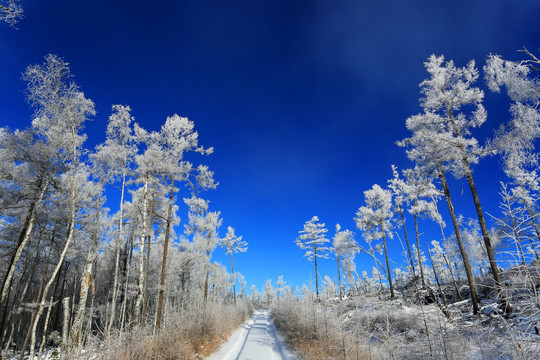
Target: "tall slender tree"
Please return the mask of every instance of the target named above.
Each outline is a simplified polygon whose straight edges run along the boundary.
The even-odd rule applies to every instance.
[[[358,210],[354,219],[358,228],[363,231],[363,236],[366,241],[371,246],[372,242],[376,240],[382,239],[382,245],[384,252],[386,263],[386,274],[389,284],[391,294],[391,298],[395,298],[395,294],[387,246],[387,237],[392,239],[392,226],[394,214],[392,208],[392,194],[390,190],[382,189],[379,185],[375,184],[371,189],[364,192],[365,206],[361,206]]]
[[[68,63],[53,55],[49,55],[43,65],[28,66],[24,76],[28,83],[29,99],[37,108],[36,117],[33,122],[38,129],[47,129],[54,131],[56,139],[70,156],[68,165],[70,170],[69,181],[69,204],[70,209],[69,222],[66,240],[57,264],[49,280],[44,289],[37,316],[37,320],[34,324],[32,331],[34,339],[39,319],[43,312],[50,287],[54,282],[55,278],[59,271],[70,244],[73,239],[76,225],[77,200],[77,174],[80,163],[80,149],[86,137],[81,132],[85,121],[95,113],[93,102],[85,97],[76,84],[71,80],[72,76],[69,70]],[[34,340],[30,347],[30,353],[33,357],[34,347]]]
[[[319,297],[318,274],[318,266],[317,262],[318,258],[328,258],[330,248],[325,245],[330,240],[325,237],[328,230],[325,228],[325,224],[319,222],[319,218],[317,216],[313,216],[313,218],[305,223],[303,230],[299,231],[300,235],[294,243],[302,249],[307,250],[303,257],[308,257],[308,260],[314,262],[315,269],[316,291],[317,300]]]
[[[340,300],[343,298],[343,289],[341,275],[342,270],[348,273],[355,271],[354,258],[355,256],[360,250],[354,238],[354,233],[348,229],[342,230],[340,224],[336,224],[336,232],[333,238],[332,249],[336,257],[337,265],[338,283]]]
[[[229,226],[226,233],[225,238],[221,239],[220,244],[225,250],[226,254],[230,255],[231,259],[231,267],[233,286],[233,297],[234,303],[236,306],[236,280],[234,266],[234,259],[233,255],[236,253],[247,252],[247,242],[242,240],[242,236],[237,237],[235,234],[235,229]]]
[[[131,115],[131,109],[129,106],[117,105],[113,105],[112,108],[113,113],[109,116],[106,133],[106,139],[104,143],[97,146],[95,152],[91,157],[96,166],[102,169],[102,176],[104,184],[111,183],[118,184],[120,191],[120,197],[117,228],[118,232],[115,238],[116,248],[114,267],[114,278],[112,288],[112,297],[110,307],[110,314],[106,331],[107,335],[109,335],[115,319],[119,284],[119,270],[121,249],[124,242],[124,201],[126,185],[137,150],[132,124],[134,119]]]
[[[160,131],[157,143],[162,155],[159,173],[163,174],[163,181],[170,184],[168,209],[167,213],[163,255],[161,272],[160,287],[156,319],[156,329],[160,328],[163,303],[163,288],[165,285],[166,267],[171,225],[172,210],[174,203],[174,195],[176,191],[175,182],[186,181],[190,174],[193,166],[190,162],[185,160],[185,153],[195,151],[204,154],[212,154],[213,148],[206,149],[198,145],[198,134],[194,129],[194,123],[185,117],[181,117],[175,114],[167,119]]]
[[[533,70],[539,70],[536,66],[540,65],[540,60],[526,49],[522,50],[530,57],[526,60],[519,61],[507,61],[496,55],[489,55],[484,70],[487,83],[492,92],[500,92],[503,86],[507,89],[507,93],[512,102],[510,108],[511,119],[500,127],[492,143],[503,159],[503,170],[512,182],[513,192],[525,206],[529,215],[529,220],[536,234],[536,238],[540,243],[540,227],[535,220],[536,216],[536,202],[535,196],[540,190],[540,179],[538,175],[539,157],[535,150],[535,144],[540,135],[540,110],[538,106],[540,99],[540,79],[533,76]],[[540,258],[532,242],[533,249],[537,258]]]
[[[388,186],[392,191],[394,199],[394,203],[397,211],[399,213],[401,222],[401,226],[403,230],[406,243],[407,251],[408,258],[411,269],[412,275],[415,280],[416,276],[415,266],[412,254],[409,240],[405,222],[404,211],[403,206],[405,202],[405,191],[406,183],[400,176],[396,166],[392,164],[393,178],[388,181],[389,185]]]
[[[461,240],[457,219],[453,213],[449,189],[444,172],[450,171],[457,177],[465,177],[472,195],[493,277],[500,292],[502,303],[506,311],[512,311],[502,290],[502,284],[483,210],[472,173],[472,165],[477,163],[487,152],[471,134],[471,129],[482,125],[488,119],[482,103],[484,93],[473,85],[479,77],[474,61],[469,62],[467,66],[459,68],[451,61],[444,62],[444,56],[431,55],[424,64],[431,77],[420,84],[423,97],[420,102],[424,113],[407,118],[406,126],[414,134],[400,143],[403,145],[408,145],[412,147],[407,151],[409,158],[435,172],[440,179],[450,211],[472,292],[474,287],[472,273],[466,260],[467,256]],[[478,313],[478,307],[473,299],[474,312]]]

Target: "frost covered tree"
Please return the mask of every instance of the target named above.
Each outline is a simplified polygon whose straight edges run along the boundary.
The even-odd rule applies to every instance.
[[[487,275],[486,269],[490,267],[487,261],[487,251],[483,242],[479,225],[475,219],[465,219],[460,217],[461,226],[463,229],[463,238],[466,248],[471,260],[471,266],[477,266],[479,275],[483,276]],[[493,248],[497,248],[500,243],[500,239],[498,235],[492,232],[490,236],[492,240],[492,244]]]
[[[421,248],[419,239],[420,235],[418,224],[418,216],[433,217],[433,213],[437,212],[434,208],[436,199],[440,194],[431,180],[431,179],[426,173],[424,168],[417,166],[413,169],[407,169],[403,171],[406,180],[404,188],[408,205],[408,212],[413,215],[415,230],[416,246],[417,252],[416,257],[420,270],[422,285],[425,289],[426,285],[422,257],[420,254]]]
[[[320,223],[318,216],[313,216],[313,218],[305,223],[303,230],[299,231],[300,235],[295,241],[296,245],[303,249],[307,250],[303,257],[308,257],[308,260],[314,262],[315,269],[316,293],[317,298],[319,298],[318,273],[317,260],[319,258],[328,258],[330,248],[324,245],[330,241],[326,237],[327,230],[324,223]]]
[[[235,234],[235,229],[229,226],[227,229],[227,232],[225,236],[220,242],[220,246],[225,249],[226,254],[230,255],[231,259],[231,268],[233,284],[233,294],[234,304],[236,304],[236,282],[234,266],[234,254],[248,251],[247,250],[247,242],[242,240],[242,236],[237,237]]]
[[[432,55],[424,64],[431,77],[423,81],[420,85],[424,97],[420,100],[424,113],[410,117],[406,121],[407,128],[414,134],[409,138],[404,140],[399,144],[411,147],[407,152],[410,159],[436,172],[441,181],[453,223],[460,250],[469,281],[473,303],[473,309],[476,314],[479,310],[475,296],[475,286],[467,255],[463,246],[456,217],[454,213],[445,172],[451,172],[457,177],[466,177],[473,199],[493,275],[497,285],[501,290],[501,281],[484,215],[472,173],[472,168],[486,152],[471,135],[471,129],[479,127],[486,121],[487,115],[482,103],[484,94],[479,88],[473,86],[479,75],[473,60],[467,66],[460,68],[455,66],[453,61],[444,62],[444,56]],[[501,292],[504,308],[510,312],[509,305]]]
[[[265,286],[262,298],[263,305],[266,307],[270,307],[274,298],[274,290],[272,285],[272,281],[273,280],[269,279],[265,282]]]
[[[0,0],[0,21],[4,21],[10,25],[14,28],[18,21],[21,20],[24,16],[23,14],[24,12],[19,0]]]
[[[535,201],[533,193],[537,193],[540,189],[540,180],[538,176],[539,157],[535,149],[536,140],[540,137],[540,81],[538,77],[532,77],[532,70],[536,69],[540,62],[533,54],[524,49],[523,51],[529,56],[529,60],[517,61],[507,61],[496,55],[489,55],[484,70],[486,80],[489,87],[493,92],[500,92],[504,85],[512,102],[509,111],[512,118],[500,127],[493,141],[494,146],[501,156],[503,161],[503,169],[515,189],[511,191],[519,197],[520,201],[525,205],[538,240],[540,241],[540,228],[534,219],[535,211]]]
[[[120,196],[117,227],[118,232],[115,238],[116,248],[114,272],[114,278],[112,288],[111,310],[106,331],[109,336],[115,318],[117,298],[119,282],[119,268],[121,247],[124,241],[124,201],[126,185],[137,150],[132,124],[134,119],[131,115],[131,109],[129,106],[117,105],[113,105],[112,108],[113,113],[109,116],[106,132],[106,139],[104,143],[97,146],[95,153],[91,155],[93,162],[102,169],[102,180],[105,184],[110,183],[117,183],[119,180]]]
[[[80,279],[78,308],[74,316],[70,336],[75,355],[79,355],[83,341],[86,312],[86,306],[90,290],[92,287],[92,275],[94,271],[95,260],[100,242],[103,238],[105,233],[107,221],[105,219],[103,205],[106,199],[103,195],[104,191],[104,184],[107,178],[106,169],[100,168],[99,164],[94,163],[92,168],[87,170],[83,168],[81,172],[83,178],[79,187],[79,195],[82,199],[84,211],[81,222],[81,231],[85,233],[86,237],[90,239],[86,249],[87,254],[82,273]]]
[[[59,271],[74,236],[77,218],[77,174],[80,164],[81,148],[86,136],[81,133],[84,123],[90,116],[95,115],[94,103],[85,97],[73,80],[69,68],[69,64],[62,59],[54,55],[48,55],[43,65],[28,66],[22,78],[27,81],[28,98],[31,104],[35,107],[36,111],[32,126],[41,133],[50,135],[49,140],[57,146],[57,152],[65,152],[64,164],[69,170],[69,178],[68,172],[64,173],[66,181],[69,185],[69,215],[68,230],[63,248],[58,258],[58,262],[43,290],[42,300],[39,305],[35,323],[32,328],[32,338],[34,339],[38,323],[44,309],[48,293]],[[34,353],[33,341],[29,352]]]
[[[392,275],[388,253],[387,244],[387,237],[392,238],[392,221],[394,214],[392,208],[392,195],[391,190],[383,189],[375,183],[370,190],[364,191],[364,197],[365,205],[359,208],[354,219],[358,228],[363,231],[363,236],[366,241],[371,247],[373,241],[382,239],[382,245],[385,257],[387,270],[386,273],[389,284],[391,294],[391,298],[395,298],[394,287],[392,281]]]
[[[252,301],[255,306],[259,306],[261,301],[260,296],[261,298],[261,296],[255,285],[253,285],[250,287],[251,293],[251,297]]]
[[[198,134],[194,129],[194,123],[185,117],[181,117],[175,114],[167,119],[161,129],[157,139],[157,143],[161,156],[161,162],[158,168],[158,172],[163,176],[163,182],[169,181],[170,186],[164,243],[164,248],[161,273],[160,288],[157,312],[156,328],[160,329],[163,300],[163,286],[165,286],[165,282],[167,255],[171,226],[172,209],[174,204],[175,182],[186,181],[190,175],[193,165],[184,158],[187,152],[194,151],[203,154],[212,154],[213,148],[205,149],[198,145]]]
[[[342,230],[340,225],[336,223],[336,232],[333,238],[332,248],[336,257],[337,265],[338,283],[340,300],[343,298],[343,289],[341,275],[342,270],[349,275],[356,270],[354,262],[354,257],[360,250],[354,238],[354,233],[348,229]]]
[[[335,297],[336,295],[336,285],[328,275],[325,275],[323,281],[324,288],[323,291],[323,299],[325,300],[329,300]]]
[[[524,204],[520,204],[517,197],[508,189],[508,184],[501,182],[501,192],[500,190],[501,201],[499,207],[502,213],[502,217],[496,219],[496,231],[502,238],[512,241],[516,247],[516,252],[519,256],[522,264],[526,264],[525,254],[522,243],[525,239],[529,239],[531,242],[531,248],[538,260],[538,253],[537,255],[529,232],[531,231],[529,215]]]
[[[159,164],[161,160],[159,149],[155,141],[150,141],[158,134],[154,132],[148,135],[145,130],[135,125],[135,130],[138,140],[147,142],[147,148],[144,153],[136,156],[135,161],[137,165],[136,176],[136,181],[142,184],[142,196],[134,197],[135,205],[139,209],[138,214],[132,218],[137,219],[137,228],[139,241],[138,278],[138,285],[137,298],[135,304],[133,317],[135,325],[139,322],[141,313],[144,294],[145,273],[144,268],[144,255],[145,243],[149,233],[148,208],[149,186],[155,179],[155,170],[156,164]]]
[[[202,263],[204,282],[203,298],[205,303],[207,302],[209,289],[209,279],[211,268],[210,260],[212,254],[220,240],[218,232],[222,223],[221,212],[216,212],[208,211],[208,201],[194,196],[188,199],[184,198],[184,202],[190,207],[189,215],[189,220],[185,230],[185,235],[193,235],[193,241],[195,249],[200,255],[199,259]]]
[[[392,191],[394,199],[394,205],[396,209],[400,216],[401,224],[404,234],[407,250],[407,254],[413,278],[416,278],[415,265],[414,263],[407,231],[405,222],[404,211],[403,207],[405,202],[405,191],[406,185],[405,180],[401,178],[398,171],[396,166],[392,165],[393,178],[388,181],[388,186]]]
[[[283,275],[280,275],[276,283],[276,288],[275,293],[278,300],[278,302],[283,295],[286,290],[286,283],[284,279],[283,280]]]
[[[85,97],[74,81],[67,62],[54,55],[47,55],[43,65],[29,65],[22,77],[27,83],[27,96],[28,100],[35,110],[31,133],[16,133],[12,140],[23,140],[21,144],[16,144],[23,158],[18,160],[23,160],[33,167],[33,194],[29,196],[32,200],[29,204],[28,209],[15,249],[10,258],[7,274],[4,280],[0,297],[0,303],[4,302],[14,274],[16,266],[34,228],[37,212],[54,177],[65,172],[69,168],[72,175],[72,181],[71,198],[75,199],[75,175],[80,153],[80,148],[86,137],[81,133],[84,121],[95,114],[93,102]],[[76,207],[72,206],[72,226],[74,221]],[[67,245],[73,236],[69,235]],[[21,145],[28,147],[21,149]]]

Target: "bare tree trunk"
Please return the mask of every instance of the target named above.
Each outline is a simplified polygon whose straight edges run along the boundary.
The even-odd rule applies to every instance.
[[[91,283],[91,276],[93,269],[94,260],[99,238],[99,226],[101,202],[101,193],[96,204],[95,225],[95,229],[92,235],[92,243],[88,253],[84,270],[81,277],[79,301],[79,305],[78,310],[75,316],[71,330],[71,339],[72,343],[76,348],[74,353],[78,353],[81,345],[81,334],[84,324],[86,305],[89,287]]]
[[[408,234],[406,229],[405,220],[402,207],[400,203],[399,208],[399,210],[402,226],[404,233],[407,249],[409,260],[410,263],[413,276],[413,282],[416,277],[415,268],[411,250],[410,245],[408,238]]]
[[[443,251],[442,255],[445,262],[449,270],[451,277],[456,293],[460,300],[462,299],[454,274],[451,264],[448,260],[446,256]],[[444,233],[443,226],[442,222],[439,221],[439,225],[441,232],[441,234],[443,239],[443,243],[446,247],[446,241],[447,241]]]
[[[15,327],[15,322],[11,324],[11,328],[9,337],[3,353],[2,356],[1,360],[6,360],[6,358],[8,354],[9,351],[8,351],[11,345],[13,338]],[[6,329],[7,331],[7,328]]]
[[[106,333],[108,338],[110,335],[111,329],[113,325],[115,316],[117,299],[119,286],[119,268],[120,256],[121,248],[123,240],[123,208],[125,188],[126,172],[124,171],[122,175],[121,192],[119,215],[118,230],[118,236],[116,240],[116,251],[115,266],[113,288],[112,300],[111,305],[111,310]]]
[[[9,269],[2,285],[0,299],[0,304],[3,304],[11,285],[16,267],[23,250],[29,239],[34,226],[36,213],[43,199],[50,180],[47,177],[42,183],[41,178],[38,182],[37,196],[36,197],[31,204],[15,250],[10,260]]]
[[[204,304],[206,305],[207,300],[208,296],[209,280],[209,270],[208,268],[210,264],[210,251],[208,250],[206,251],[207,259],[207,263],[205,264],[206,270],[205,278],[204,293]]]
[[[47,313],[45,318],[45,322],[40,346],[38,350],[38,354],[37,358],[39,359],[41,358],[41,354],[43,350],[46,340],[49,323],[52,311],[52,301],[54,296],[54,292],[50,294],[49,301],[50,305],[48,308]]]
[[[318,301],[319,299],[319,294],[318,277],[317,258],[317,248],[316,244],[313,245],[314,253],[314,261],[315,271],[316,289],[316,295]]]
[[[36,319],[38,311],[37,305],[32,314],[32,316],[25,340],[21,349],[19,360],[22,360],[30,339],[32,336],[32,343],[34,342],[35,332],[32,331],[34,324],[40,319]],[[41,302],[41,298],[43,293],[43,289],[46,279],[47,273],[50,257],[52,250],[52,245],[48,253],[47,258],[38,293],[35,304],[39,304]],[[53,238],[54,240],[54,235]]]
[[[58,296],[59,300],[60,303],[62,298],[63,299],[64,294],[65,286],[67,282],[66,276],[69,269],[71,263],[69,261],[65,261],[64,264],[65,264],[64,269],[64,277],[63,279],[59,297]],[[62,272],[62,268],[61,266],[60,270],[54,289],[53,288],[52,298],[54,301],[54,297],[57,291],[57,288],[60,281],[60,275]],[[55,317],[55,328],[58,328],[60,313],[61,306],[59,305],[56,310]]]
[[[450,314],[448,311],[448,306],[445,294],[442,290],[437,270],[434,262],[433,261],[431,251],[429,247],[429,245],[427,248],[430,261],[433,269],[434,275],[438,289],[441,294],[443,302],[444,307],[441,309],[447,318],[450,319]],[[436,297],[434,296],[434,297],[436,301]]]
[[[41,256],[39,252],[35,257],[33,262],[30,266],[26,265],[23,270],[21,276],[21,280],[26,279],[25,286],[24,284],[22,291],[22,295],[20,290],[14,294],[12,306],[10,310],[9,305],[12,287],[11,285],[9,289],[4,307],[2,318],[0,325],[0,329],[4,329],[1,334],[0,341],[0,350],[2,347],[9,328],[8,326],[14,313],[13,309],[18,309],[24,298],[29,287],[29,285],[33,277]],[[30,274],[26,274],[29,267],[30,269]],[[40,238],[38,239],[37,247],[40,243]]]
[[[71,125],[72,143],[72,161],[71,188],[70,192],[71,208],[70,220],[67,239],[57,264],[53,272],[49,281],[45,287],[42,299],[47,299],[48,292],[58,273],[62,264],[70,244],[73,238],[74,230],[76,219],[76,195],[75,191],[76,185],[76,181],[75,177],[78,164],[76,138],[74,124]],[[40,303],[36,321],[33,326],[32,331],[32,337],[34,340],[37,327],[37,325],[44,309],[45,302],[44,300]],[[35,343],[33,340],[30,347],[30,358],[32,358],[34,354]]]
[[[420,269],[421,277],[422,289],[426,289],[426,285],[423,268],[420,249],[419,234],[417,216],[416,212],[413,216],[414,220],[415,228],[416,244],[417,248],[418,264]]]
[[[169,240],[171,223],[174,192],[175,179],[173,175],[171,181],[171,186],[169,198],[169,204],[167,216],[167,222],[164,243],[163,255],[162,264],[160,285],[159,294],[158,305],[156,317],[156,329],[159,331],[161,324],[164,291],[166,271],[166,266]]]
[[[144,287],[144,279],[145,275],[144,268],[144,246],[147,234],[147,202],[148,188],[149,172],[146,172],[145,177],[143,194],[142,225],[142,234],[140,237],[139,262],[139,276],[138,293],[135,305],[134,314],[133,316],[134,320],[134,324],[138,324],[139,322],[141,311],[141,306],[143,297]]]
[[[234,269],[234,264],[233,253],[231,250],[231,269],[233,281],[233,295],[234,305],[236,305],[236,277]]]
[[[62,339],[62,348],[64,354],[68,351],[69,343],[69,326],[70,310],[70,306],[69,302],[71,298],[67,297],[62,300],[63,314],[63,318]]]
[[[458,146],[462,159],[464,172],[472,195],[480,226],[485,246],[485,249],[487,253],[494,279],[498,288],[497,290],[501,298],[501,302],[505,313],[510,313],[512,310],[510,304],[509,304],[503,289],[498,266],[495,258],[487,226],[477,190],[473,179],[472,172],[466,151],[466,150],[463,144],[459,143]],[[453,128],[454,136],[458,139],[461,135],[458,128],[453,114],[452,109],[448,108],[449,119]]]
[[[149,271],[150,267],[151,244],[153,219],[153,215],[155,195],[155,184],[154,182],[152,193],[152,199],[150,205],[148,224],[148,230],[149,228],[147,239],[147,246],[146,265],[146,269],[144,289],[143,305],[142,316],[142,322],[146,324],[147,314],[148,292]]]
[[[17,306],[14,305],[14,309],[17,309],[15,319],[11,324],[11,328],[9,338],[5,350],[9,349],[10,345],[13,341],[13,339],[15,332],[16,327],[18,333],[20,330],[20,326],[22,315],[21,317],[22,311],[21,306],[23,302],[31,281],[33,277],[35,267],[31,273],[26,282],[22,292],[18,297]],[[5,360],[8,352],[6,350],[2,356],[2,360]],[[10,316],[11,318],[11,313]]]
[[[385,231],[384,226],[382,223],[380,224],[383,236],[383,244],[386,262],[387,269],[387,273],[389,284],[391,294],[391,298],[394,299],[395,298],[395,294],[392,279],[391,271],[389,262],[389,258],[387,248]]]
[[[463,160],[466,165],[466,175],[473,198],[479,221],[482,233],[486,251],[487,253],[494,279],[498,288],[499,295],[501,296],[501,302],[505,313],[510,313],[512,309],[509,303],[503,288],[499,270],[494,254],[489,234],[477,191],[472,177],[472,173],[467,159],[465,157]]]
[[[84,335],[83,344],[88,341],[88,338],[91,332],[92,328],[92,323],[94,311],[95,290],[95,283],[93,282],[92,281],[93,287],[89,312],[86,329],[84,333]]]
[[[131,265],[133,250],[133,243],[134,239],[131,235],[127,249],[126,258],[124,267],[125,271],[124,272],[126,277],[124,287],[124,291],[122,305],[121,309],[120,324],[119,326],[120,330],[124,330],[126,316],[128,296],[129,277],[130,273]]]
[[[477,290],[474,277],[471,269],[469,260],[462,239],[456,215],[455,214],[453,206],[447,181],[440,163],[437,163],[439,172],[439,176],[442,183],[446,201],[448,206],[454,228],[455,233],[463,263],[468,279],[473,308],[473,313],[478,315],[479,311],[479,303]]]
[[[339,254],[338,253],[336,257],[337,263],[337,272],[338,278],[339,296],[340,300],[343,299],[342,289],[341,280],[341,275],[340,258],[341,258]]]

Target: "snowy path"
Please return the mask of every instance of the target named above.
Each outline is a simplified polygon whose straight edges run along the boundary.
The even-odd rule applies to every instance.
[[[272,321],[268,310],[256,312],[248,321],[241,326],[217,352],[208,358],[208,360],[287,360],[295,360],[296,356],[288,348],[281,337],[278,333]]]

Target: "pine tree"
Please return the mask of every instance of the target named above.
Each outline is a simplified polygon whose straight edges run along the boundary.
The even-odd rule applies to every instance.
[[[330,241],[325,236],[328,230],[325,227],[325,223],[320,223],[318,217],[314,216],[313,218],[305,223],[303,230],[299,231],[300,235],[295,241],[296,245],[303,249],[307,250],[303,257],[308,257],[308,260],[314,262],[315,269],[316,291],[317,300],[319,297],[318,274],[318,269],[317,262],[318,258],[328,258],[329,247],[324,245]]]
[[[247,242],[243,241],[241,236],[237,237],[235,234],[235,229],[229,226],[227,229],[227,232],[225,238],[221,239],[220,244],[221,247],[225,248],[226,254],[230,255],[231,259],[231,268],[233,283],[233,295],[234,303],[236,306],[236,282],[234,266],[234,262],[233,253],[247,252]]]

